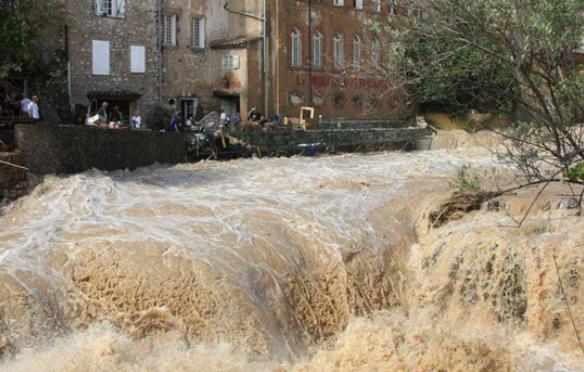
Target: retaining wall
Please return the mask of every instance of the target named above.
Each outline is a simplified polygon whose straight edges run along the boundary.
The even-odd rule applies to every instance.
[[[344,119],[324,119],[320,121],[316,118],[315,123],[315,129],[323,130],[354,129],[388,129],[405,128],[415,126],[416,118],[408,119],[396,119],[392,120],[388,119]]]
[[[315,148],[320,152],[332,153],[345,152],[368,152],[388,150],[416,149],[417,141],[432,135],[432,131],[428,129],[412,128],[405,128],[401,129],[368,129],[324,130],[296,131],[277,133],[243,132],[238,136],[240,140],[255,151],[259,150],[263,155],[272,156],[301,154],[308,148]]]
[[[28,180],[27,173],[25,170],[11,166],[6,164],[0,163],[0,205],[6,200],[13,200],[25,194],[28,187]],[[24,158],[21,152],[18,151],[14,152],[8,152],[0,153],[0,160],[13,164],[24,166]]]
[[[133,131],[125,129],[113,130],[93,127],[17,125],[15,128],[16,146],[22,153],[25,165],[36,175],[55,174],[68,174],[81,172],[94,168],[102,170],[134,169],[139,167],[151,165],[155,163],[174,164],[184,161],[186,157],[185,138],[183,134],[142,131]]]

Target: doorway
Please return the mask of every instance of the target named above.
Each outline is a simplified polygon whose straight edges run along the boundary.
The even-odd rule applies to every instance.
[[[225,98],[221,99],[221,108],[230,118],[234,118],[236,114],[236,113],[240,112],[240,100],[237,98]]]

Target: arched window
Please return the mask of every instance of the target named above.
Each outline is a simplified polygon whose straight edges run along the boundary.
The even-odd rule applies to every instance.
[[[296,28],[291,35],[291,67],[297,68],[302,66],[302,59],[301,36],[299,31]]]
[[[354,38],[353,45],[353,65],[356,67],[360,66],[361,60],[361,39],[357,34]]]
[[[342,35],[336,35],[333,40],[333,48],[334,66],[336,70],[342,70],[344,67],[344,43]]]
[[[322,67],[322,34],[319,33],[321,32],[315,31],[312,37],[312,63],[313,67],[318,68]]]
[[[374,67],[378,67],[380,65],[381,59],[381,48],[379,40],[374,39],[372,42],[371,47],[371,55],[372,63]]]

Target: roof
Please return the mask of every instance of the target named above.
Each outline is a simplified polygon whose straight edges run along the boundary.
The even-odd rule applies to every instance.
[[[210,47],[213,49],[242,49],[247,47],[250,43],[261,39],[261,37],[241,37],[227,40],[225,39],[221,40],[217,40],[210,42]]]

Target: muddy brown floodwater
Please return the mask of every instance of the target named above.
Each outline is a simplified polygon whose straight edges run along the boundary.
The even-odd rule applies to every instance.
[[[512,215],[519,216],[529,203],[528,195],[507,198],[499,211],[478,211],[436,229],[429,226],[428,215],[451,191],[449,180],[463,164],[509,171],[479,144],[494,144],[490,136],[449,135],[436,140],[435,150],[427,152],[256,160],[150,167],[131,172],[89,172],[76,176],[48,178],[29,195],[3,209],[0,223],[0,371],[224,371],[325,371],[452,370],[469,371],[518,370],[579,371],[584,363],[562,293],[566,294],[577,329],[584,333],[584,220],[573,212],[556,208],[556,204],[538,207],[522,229],[512,228]]]

